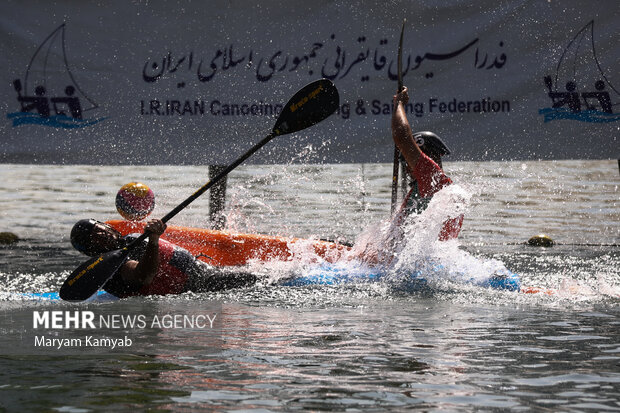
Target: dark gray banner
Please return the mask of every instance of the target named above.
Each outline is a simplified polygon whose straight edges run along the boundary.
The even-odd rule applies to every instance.
[[[312,2],[271,0],[237,5],[224,0],[208,2],[112,1],[103,8],[94,2],[9,0],[0,5],[1,92],[0,163],[103,164],[228,164],[270,132],[283,105],[299,88],[319,78],[330,78],[340,90],[341,103],[337,113],[319,124],[291,136],[278,137],[248,162],[264,163],[391,162],[393,146],[390,133],[391,100],[397,86],[397,50],[402,22],[406,19],[403,41],[402,72],[412,100],[407,109],[414,130],[431,130],[440,135],[452,150],[449,160],[617,158],[620,96],[617,1],[503,2],[480,1],[465,8],[458,1],[430,2],[391,1],[377,6],[376,1],[344,2]]]

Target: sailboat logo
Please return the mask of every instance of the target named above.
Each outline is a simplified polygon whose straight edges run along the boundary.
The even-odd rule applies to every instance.
[[[548,75],[544,77],[544,83],[551,101],[551,107],[540,109],[538,113],[544,116],[544,122],[563,119],[594,123],[608,123],[620,120],[619,106],[620,102],[620,93],[609,80],[599,62],[594,42],[594,21],[589,21],[574,37],[569,43],[560,57],[554,76]]]
[[[106,118],[85,117],[99,106],[80,88],[69,66],[65,46],[65,24],[63,23],[48,36],[37,49],[29,63],[23,79],[14,79],[13,85],[16,92],[20,110],[12,113],[8,113],[7,117],[12,120],[13,127],[30,124],[69,129],[83,128],[100,122]]]

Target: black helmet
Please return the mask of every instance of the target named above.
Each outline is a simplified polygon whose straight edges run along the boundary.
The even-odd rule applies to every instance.
[[[413,136],[417,144],[424,153],[428,155],[435,154],[441,157],[442,156],[450,154],[450,150],[437,135],[431,132],[427,131],[423,131],[414,133]]]
[[[71,243],[75,249],[89,256],[95,255],[98,253],[92,249],[91,240],[92,242],[91,235],[93,228],[101,222],[94,219],[81,219],[72,228],[70,237]]]

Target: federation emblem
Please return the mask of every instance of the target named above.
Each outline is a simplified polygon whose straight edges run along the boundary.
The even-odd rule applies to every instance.
[[[84,91],[78,84],[69,66],[65,45],[65,24],[63,23],[44,40],[37,49],[28,65],[23,79],[14,79],[13,85],[17,95],[18,111],[6,114],[8,118],[12,120],[13,127],[30,124],[69,129],[81,128],[93,125],[100,122],[106,118],[86,117],[95,112],[98,106]]]
[[[551,102],[551,107],[540,109],[538,113],[544,116],[544,122],[563,119],[594,123],[608,123],[620,120],[619,106],[620,102],[620,92],[611,83],[604,69],[599,62],[594,41],[594,21],[589,21],[574,37],[566,47],[560,58],[554,75],[548,75],[544,77],[544,84],[547,90],[547,94]]]

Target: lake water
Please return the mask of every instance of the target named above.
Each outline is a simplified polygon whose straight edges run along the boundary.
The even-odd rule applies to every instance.
[[[401,250],[400,265],[406,268],[417,254],[429,254],[445,268],[475,277],[502,266],[521,275],[522,284],[554,289],[555,295],[495,291],[450,280],[434,279],[429,290],[411,291],[394,282],[313,287],[281,287],[266,283],[234,291],[75,305],[23,300],[18,293],[56,290],[84,257],[71,249],[67,234],[79,218],[117,219],[114,198],[120,186],[131,181],[143,181],[155,191],[157,204],[152,216],[161,217],[208,180],[206,166],[154,166],[148,167],[0,165],[0,230],[16,233],[21,240],[13,245],[0,245],[0,331],[0,411],[192,411],[200,409],[230,411],[502,411],[620,411],[620,174],[615,161],[447,162],[445,169],[458,185],[419,222],[412,224],[411,241]],[[390,164],[242,166],[229,175],[226,215],[229,230],[313,238],[366,241],[389,215],[391,165]],[[133,340],[133,348],[30,351],[34,312],[87,310],[97,315],[140,315],[149,325],[145,328],[123,328],[116,332]],[[423,227],[445,212],[466,211],[459,242],[436,243]],[[169,315],[194,315],[206,312],[218,313],[217,330],[172,326],[153,326],[151,321]],[[169,223],[207,228],[208,198],[205,194]],[[248,268],[269,279],[281,272],[304,272],[304,263],[272,263]],[[546,233],[558,243],[552,248],[529,247],[523,243],[537,233]],[[46,331],[60,338],[67,330]]]

